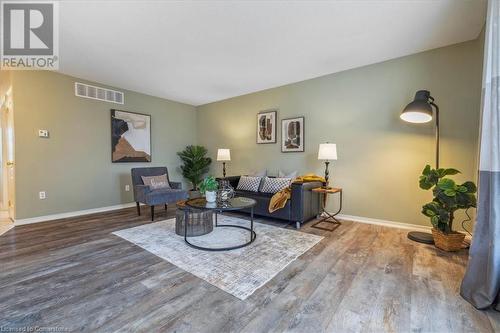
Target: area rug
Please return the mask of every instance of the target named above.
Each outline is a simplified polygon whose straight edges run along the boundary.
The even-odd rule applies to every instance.
[[[171,219],[114,232],[114,234],[135,244],[146,250],[240,299],[244,300],[275,276],[289,264],[320,241],[323,237],[292,230],[285,229],[259,223],[254,223],[254,229],[257,235],[256,240],[249,246],[231,251],[213,252],[197,250],[187,245],[182,237],[175,234],[175,219]],[[249,240],[249,232],[238,228],[214,228],[214,231],[207,235],[189,238],[191,243],[198,245],[215,247],[230,246]],[[218,224],[231,224],[249,226],[249,221],[234,217],[219,215]]]

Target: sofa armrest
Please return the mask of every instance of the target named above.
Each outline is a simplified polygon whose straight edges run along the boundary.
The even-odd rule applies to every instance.
[[[171,188],[174,189],[182,189],[182,183],[180,182],[174,182],[170,181],[169,183]]]
[[[312,189],[317,188],[322,186],[324,183],[316,181],[314,182],[292,183],[291,190],[291,216],[293,221],[302,223],[314,217],[319,214],[320,210],[320,201],[319,194],[312,192]]]
[[[150,187],[146,185],[135,185],[134,188],[134,200],[137,202],[141,202],[145,203],[147,194],[152,191],[151,190]]]

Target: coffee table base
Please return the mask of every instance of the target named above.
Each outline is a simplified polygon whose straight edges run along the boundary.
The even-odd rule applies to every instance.
[[[184,228],[185,226],[184,239],[185,243],[191,247],[199,250],[210,251],[227,251],[245,247],[249,245],[255,241],[257,235],[253,229],[253,206],[251,209],[251,219],[250,224],[251,224],[250,228],[243,226],[227,224],[221,225],[217,224],[217,212],[215,212],[215,228],[224,227],[238,228],[246,230],[250,232],[250,239],[248,242],[229,247],[212,248],[199,246],[192,243],[188,241],[187,230],[187,220],[185,215],[185,219]],[[186,214],[187,215],[187,211]]]

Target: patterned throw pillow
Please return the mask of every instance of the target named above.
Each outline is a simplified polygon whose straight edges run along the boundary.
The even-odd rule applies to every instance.
[[[170,185],[167,178],[166,174],[162,174],[164,175],[154,176],[141,176],[142,179],[144,184],[145,185],[149,186],[151,189],[170,188]]]
[[[276,193],[290,186],[292,179],[293,178],[273,178],[265,177],[261,192],[268,193]]]
[[[237,190],[242,190],[247,191],[258,192],[260,183],[262,178],[260,177],[245,176],[241,176],[237,187]]]

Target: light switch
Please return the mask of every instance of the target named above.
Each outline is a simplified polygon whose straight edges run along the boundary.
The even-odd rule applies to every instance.
[[[38,133],[39,137],[42,138],[49,138],[49,132],[48,130],[40,129],[39,128]]]
[[[39,199],[42,200],[46,199],[46,192],[44,191],[40,191],[39,194]]]

